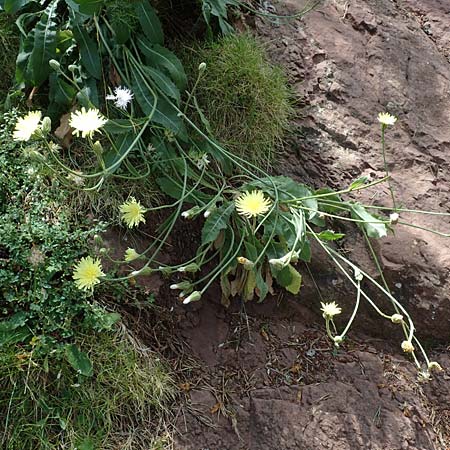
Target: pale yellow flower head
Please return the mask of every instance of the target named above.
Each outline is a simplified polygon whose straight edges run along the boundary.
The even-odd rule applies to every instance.
[[[411,353],[415,350],[413,345],[410,340],[406,340],[402,342],[401,346],[402,350],[406,353]]]
[[[387,126],[392,126],[396,123],[397,119],[396,117],[388,113],[379,113],[378,116],[378,120],[382,125]]]
[[[13,134],[13,139],[16,141],[22,141],[24,142],[29,141],[32,136],[39,128],[39,126],[42,114],[39,110],[30,112],[22,118],[19,118],[15,126]]]
[[[322,307],[321,310],[323,313],[323,317],[326,319],[331,319],[336,315],[340,314],[343,310],[334,302],[327,303],[323,303],[321,302]]]
[[[73,275],[73,278],[77,287],[82,290],[88,291],[89,289],[91,292],[96,284],[100,283],[100,278],[105,275],[102,271],[101,263],[99,259],[94,260],[92,257],[88,256],[89,257],[82,258],[79,262],[75,267]]]
[[[264,214],[270,209],[271,203],[270,199],[264,197],[264,193],[261,191],[254,191],[250,193],[246,192],[240,195],[235,201],[236,209],[239,214],[245,217],[250,218],[259,216]]]
[[[440,364],[434,361],[430,361],[428,365],[428,369],[430,372],[433,371],[439,372],[443,371],[443,369]]]
[[[145,223],[145,219],[144,214],[146,210],[133,196],[129,200],[120,206],[120,211],[122,215],[122,219],[126,224],[130,228],[137,226],[141,222]]]
[[[80,111],[72,112],[69,121],[69,125],[74,129],[72,133],[77,136],[81,135],[84,138],[88,137],[92,138],[93,134],[96,132],[100,132],[100,128],[104,126],[107,121],[107,119],[101,115],[98,109],[92,108],[88,110],[83,106]]]
[[[130,262],[135,260],[139,258],[140,256],[136,251],[136,250],[132,248],[128,248],[125,252],[125,260],[126,262]]]

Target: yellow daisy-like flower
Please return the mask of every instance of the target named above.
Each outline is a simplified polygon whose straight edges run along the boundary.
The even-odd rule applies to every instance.
[[[130,262],[135,260],[139,258],[140,256],[136,251],[136,250],[132,248],[128,248],[125,252],[125,260],[126,262]]]
[[[126,224],[130,228],[136,226],[141,222],[145,223],[145,219],[144,214],[147,210],[132,196],[129,201],[126,202],[120,206],[120,211],[122,215],[122,219]]]
[[[388,113],[379,113],[378,116],[378,120],[382,125],[387,126],[391,126],[395,124],[397,120],[398,119],[394,116]]]
[[[270,199],[264,197],[264,193],[261,191],[254,191],[250,193],[246,192],[239,196],[235,201],[236,208],[238,213],[243,216],[249,218],[255,217],[264,214],[270,209],[271,203]]]
[[[16,141],[26,141],[30,140],[31,136],[38,130],[42,114],[40,111],[32,111],[22,118],[19,118],[16,124],[13,134],[13,139]]]
[[[99,259],[94,260],[92,257],[88,256],[89,257],[82,258],[76,266],[74,270],[73,277],[78,288],[86,291],[91,290],[92,292],[94,286],[100,282],[100,277],[105,275],[102,271],[101,263]]]
[[[326,319],[331,319],[336,315],[340,314],[343,310],[334,302],[327,303],[323,303],[321,302],[322,307],[321,310],[323,313],[323,317]]]
[[[83,106],[80,111],[72,112],[70,117],[69,124],[74,129],[72,133],[77,136],[81,135],[84,138],[88,137],[92,137],[95,132],[100,132],[100,128],[104,126],[107,120],[104,116],[102,116],[98,109],[92,108],[88,110]]]

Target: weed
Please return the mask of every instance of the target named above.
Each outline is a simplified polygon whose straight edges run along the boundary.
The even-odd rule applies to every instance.
[[[234,153],[266,169],[274,158],[276,150],[282,143],[284,133],[288,127],[292,109],[290,101],[290,94],[283,71],[278,67],[271,65],[261,44],[249,34],[228,36],[216,42],[187,54],[187,65],[191,67],[191,71],[196,71],[199,63],[206,62],[206,70],[195,92],[199,104],[210,123],[213,132],[220,141]]]

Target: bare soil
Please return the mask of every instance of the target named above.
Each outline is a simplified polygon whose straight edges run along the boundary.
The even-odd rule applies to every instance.
[[[220,303],[220,292],[214,286],[203,301],[183,307],[164,283],[147,280],[147,290],[157,292],[158,303],[163,307],[160,316],[134,315],[145,343],[155,346],[169,360],[178,376],[182,403],[175,405],[177,431],[174,446],[176,450],[358,450],[450,450],[450,358],[448,351],[450,324],[450,240],[415,227],[398,225],[395,235],[381,240],[376,249],[394,293],[412,313],[421,337],[427,339],[432,357],[447,369],[427,383],[418,382],[415,366],[401,353],[398,327],[387,324],[365,307],[349,340],[336,351],[326,338],[319,312],[319,296],[308,273],[304,270],[304,285],[297,299],[281,294],[260,304],[235,302],[227,311]],[[313,186],[342,188],[361,175],[381,177],[383,173],[377,112],[388,110],[399,117],[399,122],[387,136],[389,164],[396,193],[404,207],[449,212],[450,183],[450,9],[448,0],[329,0],[304,18],[277,23],[256,19],[254,25],[275,60],[286,68],[297,101],[298,113],[278,171]],[[320,251],[310,268],[324,298],[335,300],[347,310],[351,310],[354,294]],[[364,243],[350,229],[344,245],[354,261],[376,276],[376,272]],[[402,214],[402,219],[420,227],[450,231],[449,217]],[[391,206],[388,191],[384,187],[358,196],[361,201]],[[302,0],[273,5],[279,14],[292,14],[303,6]],[[184,256],[190,256],[193,250],[184,238],[179,241]]]

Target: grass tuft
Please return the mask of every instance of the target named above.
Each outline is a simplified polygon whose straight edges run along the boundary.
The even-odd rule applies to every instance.
[[[174,397],[174,384],[162,362],[151,353],[147,353],[140,345],[125,332],[85,337],[77,343],[90,357],[94,366],[94,377],[81,379],[64,359],[49,361],[35,359],[32,353],[22,353],[18,347],[3,348],[0,353],[0,417],[0,448],[7,450],[54,450],[64,448],[94,449],[111,450],[115,449],[132,450],[148,449],[165,440],[163,422],[167,408]]]
[[[211,124],[212,131],[220,141],[236,154],[264,167],[268,167],[274,159],[276,150],[282,144],[283,136],[288,127],[292,108],[290,101],[290,93],[285,76],[281,68],[270,64],[264,48],[254,37],[248,34],[228,36],[203,48],[197,49],[186,56],[192,74],[191,78],[195,81],[199,62],[205,62],[207,67],[203,77],[196,88],[195,95],[201,108]]]

